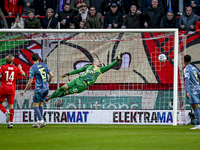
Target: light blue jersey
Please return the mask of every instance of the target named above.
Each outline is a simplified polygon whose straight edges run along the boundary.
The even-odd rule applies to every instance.
[[[30,68],[30,73],[29,78],[31,78],[35,77],[36,81],[36,87],[34,92],[35,92],[33,99],[34,102],[44,101],[44,100],[48,93],[49,89],[48,77],[47,74],[49,74],[51,70],[49,68],[46,64],[42,63],[38,63],[40,62],[36,63]]]
[[[191,65],[187,65],[185,69],[184,68],[185,81],[185,85],[186,93],[190,93],[189,94],[191,98],[190,101],[191,99],[191,104],[194,104],[199,103],[200,86],[199,83],[200,73],[199,71],[195,66]]]

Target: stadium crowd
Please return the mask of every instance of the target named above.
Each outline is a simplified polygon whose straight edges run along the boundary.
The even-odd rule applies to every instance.
[[[60,22],[60,28],[63,29],[101,29],[105,28],[109,29],[114,28],[134,28],[178,28],[183,31],[191,31],[200,30],[200,0],[1,0],[0,3],[0,28],[23,29],[54,29],[58,28],[58,22]]]

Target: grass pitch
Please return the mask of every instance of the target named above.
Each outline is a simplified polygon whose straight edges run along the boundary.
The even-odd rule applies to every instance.
[[[134,150],[132,149],[145,150],[184,150],[189,149],[187,150],[195,149],[200,147],[200,130],[190,130],[188,129],[195,126],[169,126],[147,125],[68,125],[56,125],[58,124],[51,125],[47,124],[44,128],[32,128],[30,124],[28,125],[15,124],[13,129],[7,129],[7,124],[0,124],[0,150],[39,150],[72,150],[70,149],[79,150],[83,149],[86,150],[121,150],[119,149],[128,150]]]

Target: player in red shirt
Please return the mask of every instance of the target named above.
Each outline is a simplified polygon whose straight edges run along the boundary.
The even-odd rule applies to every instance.
[[[18,74],[19,74],[25,77],[26,75],[22,69],[22,67],[20,64],[18,67],[13,65],[14,56],[10,55],[9,55],[5,57],[5,60],[7,64],[1,66],[0,69],[0,74],[2,75],[2,79],[0,91],[0,109],[5,115],[6,113],[6,121],[8,124],[10,120],[10,125],[9,123],[8,128],[12,128],[13,126],[12,121],[13,123],[14,111],[13,107],[15,94],[16,79]],[[10,111],[8,112],[2,104],[5,101],[6,97],[8,102],[9,108]]]

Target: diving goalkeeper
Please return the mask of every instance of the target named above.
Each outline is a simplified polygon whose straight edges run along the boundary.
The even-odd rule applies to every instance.
[[[99,77],[104,73],[110,69],[120,61],[121,61],[122,57],[122,55],[123,54],[119,53],[116,60],[109,65],[105,66],[106,67],[101,67],[101,61],[99,60],[95,60],[93,64],[94,65],[87,65],[82,68],[75,70],[65,74],[60,77],[62,79],[70,75],[72,75],[77,74],[81,72],[86,72],[77,78],[67,83],[60,88],[55,91],[52,95],[47,96],[45,101],[47,102],[49,100],[53,98],[60,97],[70,94],[80,93],[86,90],[90,85],[94,84]]]

